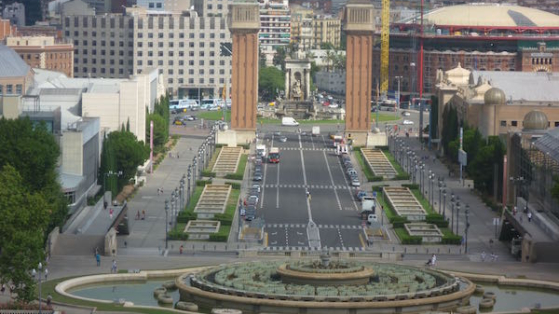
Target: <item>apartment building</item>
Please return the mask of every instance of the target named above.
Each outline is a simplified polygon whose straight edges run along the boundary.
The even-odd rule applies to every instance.
[[[340,47],[341,41],[341,21],[340,17],[316,15],[313,20],[313,49],[320,49],[322,44],[328,43],[337,48]]]
[[[56,42],[54,37],[50,36],[37,36],[29,37],[8,37],[5,44],[16,51],[20,56],[30,67],[50,70],[62,72],[69,77],[73,77],[74,63],[74,46],[71,44]]]
[[[164,77],[168,90],[179,97],[201,98],[219,96],[224,86],[229,92],[230,86],[231,56],[220,56],[220,43],[230,43],[231,39],[225,17],[200,17],[195,11],[177,12],[160,12],[147,10],[143,8],[127,8],[125,15],[67,16],[63,23],[64,36],[72,40],[75,48],[74,63],[74,77],[93,77],[124,78],[148,68],[157,68]]]
[[[14,34],[17,30],[18,29],[14,26],[12,26],[9,19],[4,19],[0,18],[0,41],[5,39],[5,38]]]
[[[272,60],[278,48],[288,46],[291,40],[291,16],[290,14],[288,0],[259,0],[260,12],[260,19],[261,23],[259,37],[260,47],[263,54],[265,55],[267,63]]]

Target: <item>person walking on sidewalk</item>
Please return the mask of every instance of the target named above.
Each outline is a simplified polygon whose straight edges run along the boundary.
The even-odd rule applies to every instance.
[[[530,212],[529,211],[527,215],[528,219],[528,222],[531,222],[532,218],[532,213]]]
[[[100,266],[101,262],[100,254],[98,253],[96,253],[95,258],[96,258],[96,262],[98,267]]]

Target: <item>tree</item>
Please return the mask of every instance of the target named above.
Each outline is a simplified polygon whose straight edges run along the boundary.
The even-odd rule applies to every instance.
[[[285,60],[287,56],[288,53],[286,48],[282,47],[278,47],[276,50],[276,52],[273,58],[273,64],[276,66],[280,66],[282,71],[285,71]]]
[[[34,281],[30,273],[31,269],[35,268],[44,257],[44,235],[49,223],[49,215],[54,209],[55,204],[49,203],[43,196],[41,192],[33,192],[28,189],[24,179],[12,165],[4,165],[0,173],[0,218],[0,241],[1,245],[0,264],[0,284],[11,282],[16,287],[15,292],[20,300],[30,302],[34,297]]]
[[[104,180],[105,191],[109,190],[113,193],[113,197],[117,195],[120,190],[135,176],[137,167],[145,161],[149,155],[149,147],[145,145],[142,141],[138,141],[136,137],[133,133],[125,131],[113,131],[104,140],[99,176],[99,180]]]
[[[160,152],[163,148],[168,138],[166,125],[167,127],[168,123],[164,118],[157,114],[149,114],[148,117],[148,121],[153,121],[154,125],[153,131],[154,135],[153,142],[154,150]],[[146,131],[147,135],[147,140],[150,141],[150,132],[148,127]],[[149,122],[148,125],[149,127]]]
[[[280,90],[285,90],[285,73],[275,67],[268,67],[260,69],[259,78],[259,93],[263,99],[267,100],[271,100],[275,99],[277,95]]]
[[[65,220],[67,213],[67,203],[61,189],[56,168],[60,151],[59,147],[55,140],[54,136],[48,132],[44,123],[34,125],[28,118],[9,120],[2,118],[0,121],[0,148],[0,168],[8,164],[14,167],[22,178],[26,187],[33,193],[42,192],[49,203],[53,205],[52,211],[48,221],[49,225],[48,231],[52,230],[55,226],[60,226]]]

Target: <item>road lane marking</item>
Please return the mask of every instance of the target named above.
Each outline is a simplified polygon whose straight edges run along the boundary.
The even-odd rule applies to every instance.
[[[260,209],[264,208],[263,207],[264,202],[265,186],[267,185],[263,185],[262,189],[262,193],[260,205]],[[264,171],[263,182],[266,182],[267,164],[268,166],[267,162],[264,166]],[[279,176],[279,171],[278,174]]]
[[[276,191],[276,209],[280,208],[279,207],[279,189],[280,191],[279,185],[280,169],[280,165],[278,162],[277,167],[277,179],[276,186],[277,184]]]
[[[347,190],[349,195],[350,195],[350,199],[351,199],[355,208],[355,210],[359,210],[359,209],[352,194],[352,188],[349,183],[346,177],[344,170],[342,166],[341,160],[342,159],[338,158],[338,164],[342,173],[343,178],[346,183]]]
[[[328,173],[332,184],[334,184],[333,176],[331,172],[327,156],[326,157],[326,152],[323,151],[323,155],[326,162],[327,166]],[[338,204],[338,209],[341,210],[342,210],[342,208],[340,200],[336,189],[334,189],[334,192],[337,204]]]
[[[313,220],[312,215],[310,201],[309,197],[306,197],[307,209],[309,220],[307,227],[307,238],[309,246],[316,247],[321,247],[320,233]],[[304,156],[302,149],[301,134],[298,135],[299,144],[302,166],[303,177],[304,181],[304,185],[307,186],[307,182],[305,165]],[[309,192],[307,188],[305,192]]]
[[[338,235],[340,240],[340,242],[342,246],[342,248],[345,247],[343,240],[343,237],[342,237],[340,228],[337,228]]]
[[[310,136],[310,137],[312,145],[313,150],[315,150],[315,145],[313,139],[312,132]]]

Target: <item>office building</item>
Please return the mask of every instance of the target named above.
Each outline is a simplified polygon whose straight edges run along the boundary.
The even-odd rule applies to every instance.
[[[165,79],[165,84],[170,92],[178,97],[203,98],[217,97],[222,94],[223,87],[230,91],[230,76],[231,56],[221,55],[221,43],[231,43],[230,33],[227,28],[226,19],[221,17],[200,17],[195,11],[177,12],[162,12],[150,11],[143,8],[128,8],[125,15],[104,15],[86,16],[78,15],[66,17],[63,24],[64,36],[73,42],[75,48],[74,63],[74,77],[93,77],[124,78],[149,68],[157,67]]]
[[[61,42],[56,42],[54,37],[46,36],[36,36],[30,37],[27,36],[23,37],[7,37],[6,42],[7,46],[15,50],[20,56],[30,67],[35,68],[45,69],[62,72],[69,77],[73,77],[74,61],[74,48],[72,44],[68,44]]]
[[[14,3],[4,6],[2,14],[4,19],[9,19],[12,25],[21,26],[25,26],[26,22],[25,17],[25,7],[22,3],[14,2]]]

